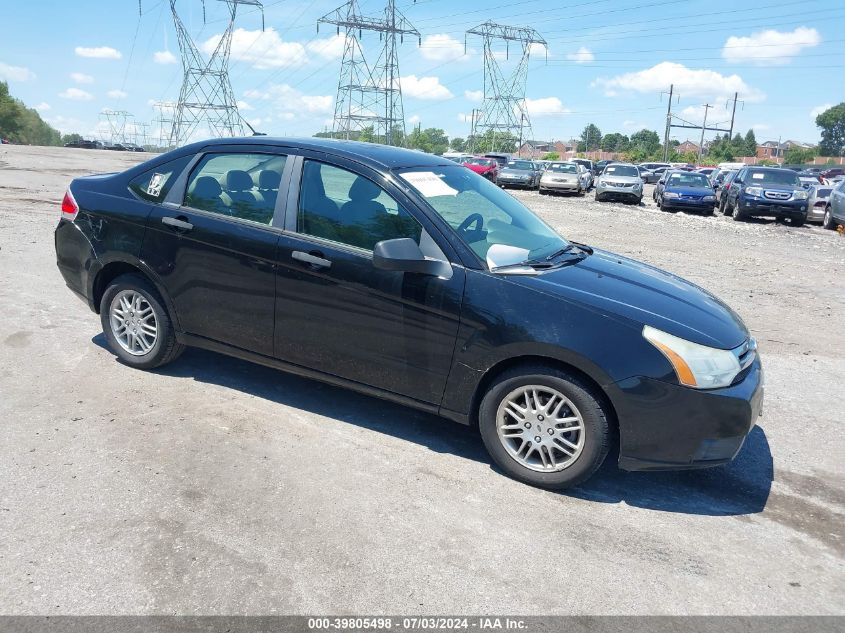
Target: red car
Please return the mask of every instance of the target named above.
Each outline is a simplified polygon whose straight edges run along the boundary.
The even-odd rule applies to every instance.
[[[473,157],[465,159],[462,163],[462,165],[493,182],[495,182],[499,171],[499,164],[495,159],[482,157]]]
[[[821,172],[820,175],[823,178],[828,179],[833,178],[837,176],[845,175],[845,168],[831,168]]]

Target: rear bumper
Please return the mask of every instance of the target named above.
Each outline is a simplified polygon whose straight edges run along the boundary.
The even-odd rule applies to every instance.
[[[58,268],[67,286],[88,305],[91,310],[96,312],[96,308],[93,303],[93,297],[89,290],[92,286],[92,276],[96,271],[97,257],[89,240],[75,223],[65,220],[61,220],[55,230],[54,239]]]
[[[620,448],[619,467],[626,470],[674,470],[703,468],[720,465],[731,461],[738,453],[761,412],[763,404],[763,371],[758,357],[741,383],[723,389],[709,390],[698,390],[638,376],[615,384],[619,392],[615,398],[620,430]]]
[[[825,207],[810,207],[807,214],[807,220],[815,222],[822,222],[824,218],[825,214]]]

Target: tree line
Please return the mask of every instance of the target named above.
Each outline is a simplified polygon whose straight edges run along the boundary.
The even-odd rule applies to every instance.
[[[21,101],[11,96],[7,82],[0,82],[0,136],[14,143],[38,145],[61,145],[61,136],[60,132],[45,122],[36,110],[29,108]]]

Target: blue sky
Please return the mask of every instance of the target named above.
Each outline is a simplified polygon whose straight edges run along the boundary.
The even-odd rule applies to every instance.
[[[845,99],[839,68],[845,51],[845,4],[839,0],[750,0],[740,3],[728,0],[563,0],[397,0],[397,5],[423,36],[423,46],[408,38],[399,48],[405,113],[410,124],[444,128],[450,136],[467,136],[471,110],[480,106],[483,62],[480,39],[470,39],[464,54],[464,32],[486,20],[535,28],[548,42],[548,61],[540,48],[531,56],[526,93],[535,139],[567,139],[578,135],[586,124],[594,121],[603,132],[631,133],[646,126],[662,134],[667,100],[659,94],[673,81],[681,100],[673,109],[690,122],[700,122],[705,101],[716,106],[708,115],[711,124],[727,121],[726,101],[738,90],[743,103],[738,106],[735,129],[743,133],[753,126],[759,141],[779,138],[818,142],[813,112]],[[156,114],[150,103],[177,99],[182,74],[169,0],[143,0],[141,17],[136,0],[77,0],[72,3],[23,2],[5,14],[0,56],[0,78],[8,80],[12,92],[63,132],[78,131],[89,137],[97,131],[102,109],[129,111],[137,122],[151,122]],[[309,135],[330,126],[343,43],[330,26],[316,30],[317,19],[340,5],[340,0],[265,0],[265,32],[258,13],[242,8],[233,44],[230,78],[244,115],[257,129],[275,135]],[[179,13],[201,47],[211,45],[223,28],[224,4],[207,0],[207,22],[203,25],[201,0],[178,0]],[[362,43],[366,55],[374,60],[381,44],[377,34],[363,34]],[[383,8],[383,0],[360,0],[364,14],[378,14]],[[695,131],[676,130],[674,138],[697,140]]]

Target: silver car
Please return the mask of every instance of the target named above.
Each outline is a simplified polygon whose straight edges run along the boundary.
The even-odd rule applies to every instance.
[[[823,223],[823,227],[827,229],[835,229],[841,225],[845,225],[845,180],[841,180],[833,189],[831,193],[830,199],[826,207]]]
[[[644,185],[638,167],[632,164],[616,163],[607,165],[595,184],[595,201],[602,201],[608,199],[619,199],[629,202],[640,204],[642,200]]]
[[[504,168],[500,170],[497,179],[497,184],[501,187],[519,187],[533,189],[537,187],[539,183],[541,173],[539,168],[533,161],[515,159],[508,162]]]
[[[587,171],[582,165],[572,162],[552,162],[543,173],[539,185],[539,189],[540,193],[552,192],[566,192],[575,193],[582,195],[589,186],[587,179]]]
[[[808,188],[808,209],[807,222],[822,222],[824,218],[827,205],[829,204],[833,187],[824,185],[815,185]]]

